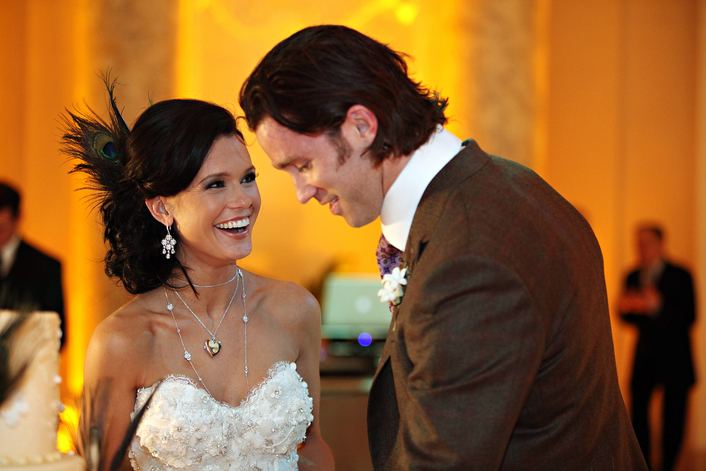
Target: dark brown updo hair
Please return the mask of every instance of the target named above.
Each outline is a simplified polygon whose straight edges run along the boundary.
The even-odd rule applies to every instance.
[[[105,260],[105,271],[108,276],[118,278],[128,292],[135,294],[142,293],[166,284],[175,269],[187,273],[176,256],[166,259],[162,253],[161,239],[166,235],[166,228],[152,216],[145,204],[145,199],[161,196],[173,196],[187,188],[198,173],[214,141],[220,136],[233,135],[243,139],[233,116],[228,110],[209,102],[190,99],[174,99],[157,102],[143,111],[130,131],[121,117],[113,95],[113,85],[108,85],[110,121],[104,121],[95,115],[85,116],[69,112],[67,132],[64,136],[65,151],[79,161],[71,171],[88,173],[93,189],[98,191],[97,203],[104,226],[104,239],[109,244]],[[172,230],[172,236],[178,239],[177,230]]]

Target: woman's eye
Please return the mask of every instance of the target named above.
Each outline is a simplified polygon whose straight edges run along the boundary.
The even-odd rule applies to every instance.
[[[297,172],[301,173],[310,169],[311,167],[311,166],[310,162],[306,162],[308,163],[297,165],[296,168]]]
[[[206,188],[208,189],[215,188],[222,188],[225,186],[225,182],[222,180],[215,180],[217,181],[213,181],[207,184]]]
[[[250,171],[241,179],[241,183],[251,183],[255,181],[257,177],[257,173],[254,171]]]

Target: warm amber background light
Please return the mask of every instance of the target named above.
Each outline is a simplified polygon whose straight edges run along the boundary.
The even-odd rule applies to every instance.
[[[614,300],[624,271],[633,261],[632,230],[638,220],[661,220],[668,229],[670,254],[695,270],[700,291],[700,322],[693,334],[702,378],[706,359],[706,274],[706,73],[706,0],[653,1],[633,0],[371,0],[355,2],[332,0],[293,1],[167,0],[113,2],[105,0],[0,0],[0,133],[0,178],[11,180],[25,191],[23,233],[63,260],[70,330],[68,346],[63,356],[66,398],[80,394],[85,347],[96,324],[129,297],[103,275],[101,229],[83,194],[73,191],[85,184],[80,176],[66,176],[69,167],[59,153],[60,115],[66,107],[104,109],[105,101],[97,73],[110,68],[120,81],[117,93],[129,123],[152,101],[176,96],[217,101],[238,114],[237,93],[244,79],[257,62],[277,41],[310,24],[341,23],[358,29],[410,55],[410,69],[415,77],[450,98],[449,128],[460,136],[477,138],[484,148],[533,167],[587,216],[603,248],[609,295]],[[273,170],[250,133],[246,133],[263,197],[263,208],[254,233],[254,252],[242,263],[247,269],[313,286],[329,268],[349,272],[375,272],[373,253],[380,229],[376,223],[355,231],[317,205],[299,206],[287,176]],[[691,448],[706,451],[706,398],[703,380],[692,402]],[[625,386],[632,352],[632,331],[614,322],[614,334],[620,378]]]
[[[66,406],[60,415],[60,421],[59,430],[57,436],[57,449],[63,453],[77,452],[76,446],[78,425],[79,421],[79,410],[74,406]]]

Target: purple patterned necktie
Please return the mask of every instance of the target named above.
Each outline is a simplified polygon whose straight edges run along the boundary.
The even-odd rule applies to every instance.
[[[386,274],[390,273],[394,268],[399,266],[400,264],[403,252],[392,245],[388,242],[384,235],[381,235],[376,253],[377,262],[381,277]]]

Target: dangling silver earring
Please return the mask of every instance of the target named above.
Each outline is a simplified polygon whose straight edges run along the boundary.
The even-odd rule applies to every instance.
[[[175,255],[175,248],[177,241],[171,235],[169,226],[165,226],[167,230],[167,235],[160,241],[163,247],[162,254],[165,255],[166,259],[170,259],[171,255]]]

